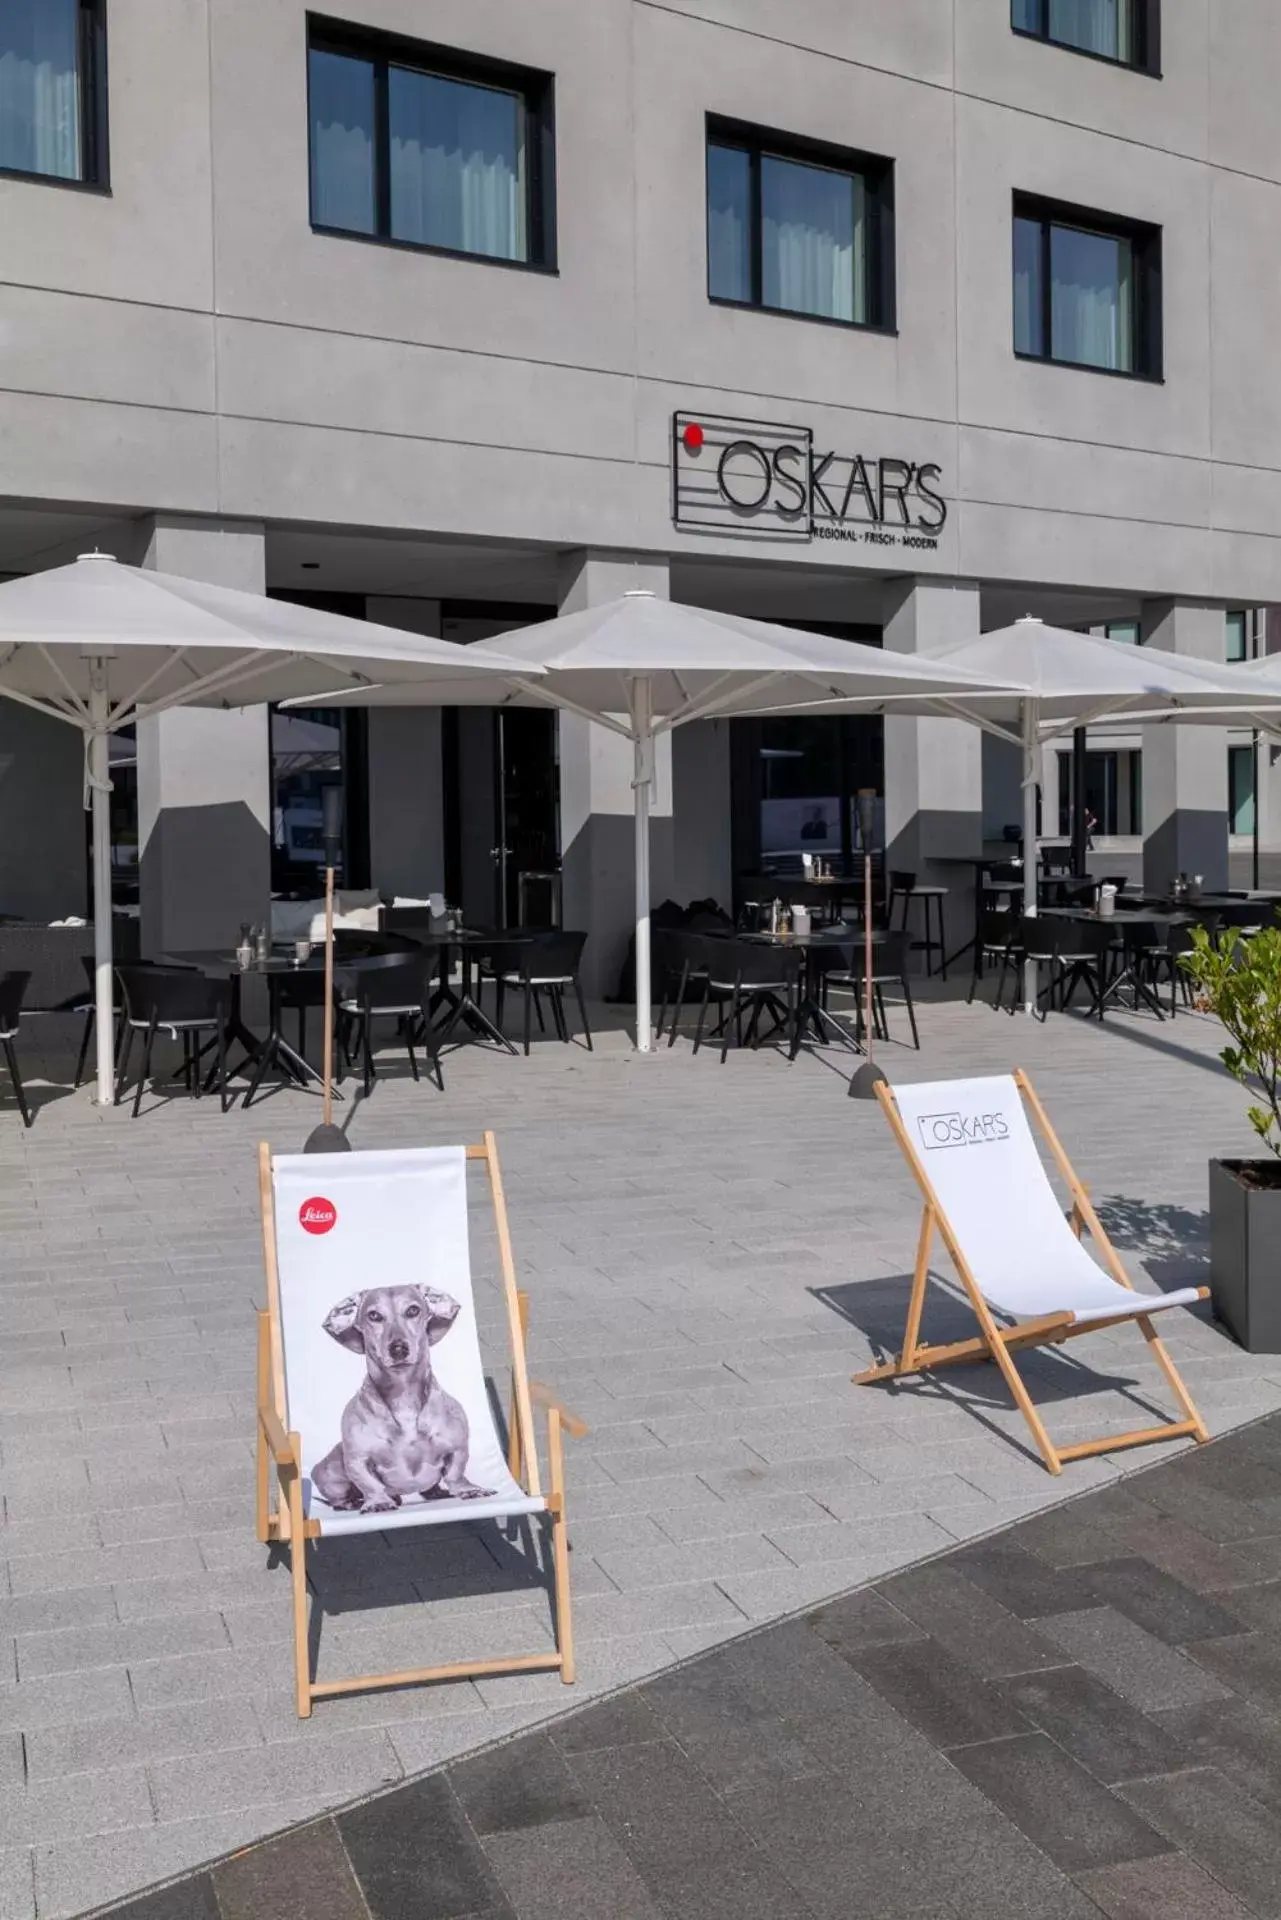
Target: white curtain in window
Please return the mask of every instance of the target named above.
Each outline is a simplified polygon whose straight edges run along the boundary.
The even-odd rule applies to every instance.
[[[745,150],[710,144],[708,151],[708,234],[709,290],[713,297],[748,302],[753,298],[751,260],[751,213],[750,156]]]
[[[867,216],[865,183],[857,176],[764,155],[761,162],[762,290],[764,305],[846,321],[867,320]]]
[[[518,94],[392,67],[389,74],[389,112],[391,155],[391,231],[396,238],[498,258],[520,260],[528,258],[526,166],[524,131],[525,103]]]
[[[1043,356],[1047,350],[1044,338],[1042,221],[1016,216],[1014,223],[1014,343],[1016,352]]]
[[[373,155],[374,69],[369,61],[317,50],[310,56],[312,219],[317,225],[370,234],[375,228],[374,159]]]
[[[82,178],[80,77],[78,60],[79,0],[0,0],[0,167],[70,179]]]
[[[1081,49],[1115,59],[1129,60],[1132,50],[1132,0],[1049,0],[1049,35],[1053,39]]]
[[[1055,226],[1051,233],[1052,314],[1052,353],[1055,358],[1115,371],[1133,371],[1135,330],[1133,246],[1128,239]]]

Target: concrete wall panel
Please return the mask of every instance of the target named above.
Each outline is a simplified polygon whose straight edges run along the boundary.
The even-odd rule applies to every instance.
[[[70,190],[40,182],[0,179],[0,229],[4,235],[2,272],[7,282],[206,311],[212,302],[213,207],[209,101],[208,0],[111,0],[109,11],[109,83],[110,193]],[[278,0],[261,12],[280,11]]]

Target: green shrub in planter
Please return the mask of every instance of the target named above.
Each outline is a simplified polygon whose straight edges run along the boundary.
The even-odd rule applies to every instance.
[[[1234,928],[1212,937],[1204,928],[1195,928],[1190,949],[1179,961],[1194,983],[1199,1002],[1221,1020],[1230,1042],[1220,1053],[1225,1067],[1252,1097],[1246,1116],[1271,1157],[1264,1160],[1210,1161],[1211,1288],[1215,1312],[1248,1351],[1281,1353],[1281,929],[1266,929],[1247,940]]]

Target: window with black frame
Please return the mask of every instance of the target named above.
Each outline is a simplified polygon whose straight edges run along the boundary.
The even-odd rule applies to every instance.
[[[709,118],[707,150],[708,291],[711,301],[844,324],[889,330],[895,325],[893,251],[893,167],[891,161]]]
[[[1012,0],[1011,22],[1015,32],[1079,53],[1155,75],[1159,73],[1160,0]]]
[[[0,0],[0,173],[70,184],[105,186],[107,181],[105,16],[103,0]]]
[[[550,75],[313,19],[309,39],[309,117],[311,224],[319,230],[495,262],[549,269],[555,266],[553,88]]]
[[[1013,225],[1013,346],[1017,356],[1137,378],[1160,379],[1162,372],[1161,335],[1161,233],[1157,228],[1057,203],[1015,195]]]
[[[1252,745],[1241,745],[1228,748],[1229,826],[1229,833],[1240,836],[1253,835],[1255,828],[1255,778],[1256,748]]]

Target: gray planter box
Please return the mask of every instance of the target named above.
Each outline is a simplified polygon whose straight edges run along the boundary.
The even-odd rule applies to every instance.
[[[1215,1313],[1247,1352],[1281,1354],[1281,1188],[1259,1189],[1245,1186],[1237,1175],[1240,1167],[1264,1163],[1210,1161],[1209,1172],[1212,1301]]]

